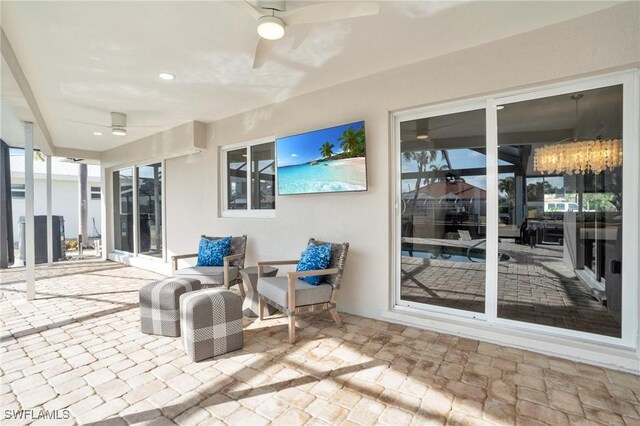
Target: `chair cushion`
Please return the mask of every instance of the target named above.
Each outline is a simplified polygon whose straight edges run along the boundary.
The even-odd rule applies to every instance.
[[[295,280],[296,292],[296,307],[302,306],[323,303],[330,301],[333,287],[328,284],[312,285],[300,280]],[[276,303],[283,307],[288,307],[288,281],[287,277],[262,277],[258,279],[257,288],[259,294]]]
[[[205,238],[200,239],[198,251],[197,266],[223,266],[223,258],[229,255],[232,237],[226,237],[228,238],[216,239],[213,240]]]
[[[295,271],[309,271],[326,269],[331,259],[331,244],[315,245],[317,244],[309,244],[303,253]],[[300,277],[299,279],[313,285],[319,285],[324,276],[310,276],[306,277]]]
[[[180,269],[175,272],[175,277],[194,278],[198,280],[203,284],[212,285],[220,285],[224,284],[224,267],[208,266],[197,266],[193,267],[189,267]],[[229,281],[231,282],[238,278],[238,268],[234,266],[229,266]]]

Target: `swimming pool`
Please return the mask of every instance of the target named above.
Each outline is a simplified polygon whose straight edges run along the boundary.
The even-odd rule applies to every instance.
[[[434,260],[443,260],[455,262],[470,263],[484,263],[486,258],[485,250],[482,248],[473,248],[467,252],[468,248],[428,245],[407,245],[403,244],[402,251],[402,256],[416,257]]]

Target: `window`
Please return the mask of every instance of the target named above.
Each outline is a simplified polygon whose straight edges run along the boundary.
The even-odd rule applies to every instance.
[[[101,188],[92,186],[90,189],[91,191],[91,199],[94,200],[100,200],[101,198]]]
[[[275,143],[271,140],[267,142],[263,140],[223,150],[222,160],[224,173],[223,182],[223,207],[222,212],[223,216],[272,216],[275,209]]]
[[[25,197],[25,184],[11,184],[11,196],[14,198],[20,199],[24,199]]]
[[[113,210],[114,222],[114,249],[129,252],[134,252],[133,241],[133,194],[133,168],[128,168],[113,172],[113,200],[114,206]]]
[[[137,176],[138,186],[137,190],[138,214],[138,253],[156,257],[163,257],[162,218],[162,167],[161,163],[154,164],[137,167]]]

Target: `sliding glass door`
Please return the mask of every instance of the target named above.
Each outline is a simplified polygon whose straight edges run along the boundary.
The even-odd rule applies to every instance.
[[[487,200],[485,116],[485,110],[473,110],[425,118],[407,120],[400,123],[401,141],[401,155],[399,159],[401,172],[401,301],[422,303],[442,307],[481,313],[485,311],[485,290],[486,204]]]
[[[139,253],[142,254],[161,258],[163,254],[162,245],[162,166],[161,162],[149,165],[141,166],[137,167],[138,185],[138,235]]]
[[[113,226],[114,250],[139,255],[150,256],[154,258],[164,259],[163,204],[163,163],[159,163],[123,168],[112,173],[113,198]]]
[[[522,93],[399,113],[394,118],[396,145],[394,239],[395,279],[394,306],[483,320],[501,325],[632,347],[636,339],[638,280],[638,152],[637,117],[633,116],[637,95],[632,76],[621,74]]]
[[[621,270],[623,235],[623,198],[622,129],[623,91],[622,84],[507,104],[497,114],[499,159],[510,164],[509,172],[499,174],[497,202],[500,210],[499,225],[499,254],[510,259],[498,268],[498,317],[507,319],[616,337],[621,337]]]

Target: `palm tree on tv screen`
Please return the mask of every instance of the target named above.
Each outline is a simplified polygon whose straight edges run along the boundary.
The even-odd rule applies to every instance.
[[[356,157],[365,155],[365,139],[364,128],[361,127],[357,132],[353,127],[349,127],[348,129],[344,131],[342,136],[338,138],[340,145],[344,152],[348,153],[350,157]]]
[[[334,148],[334,144],[329,143],[331,142],[326,142],[320,147],[320,152],[323,158],[328,158],[330,157],[334,154],[332,150]]]

